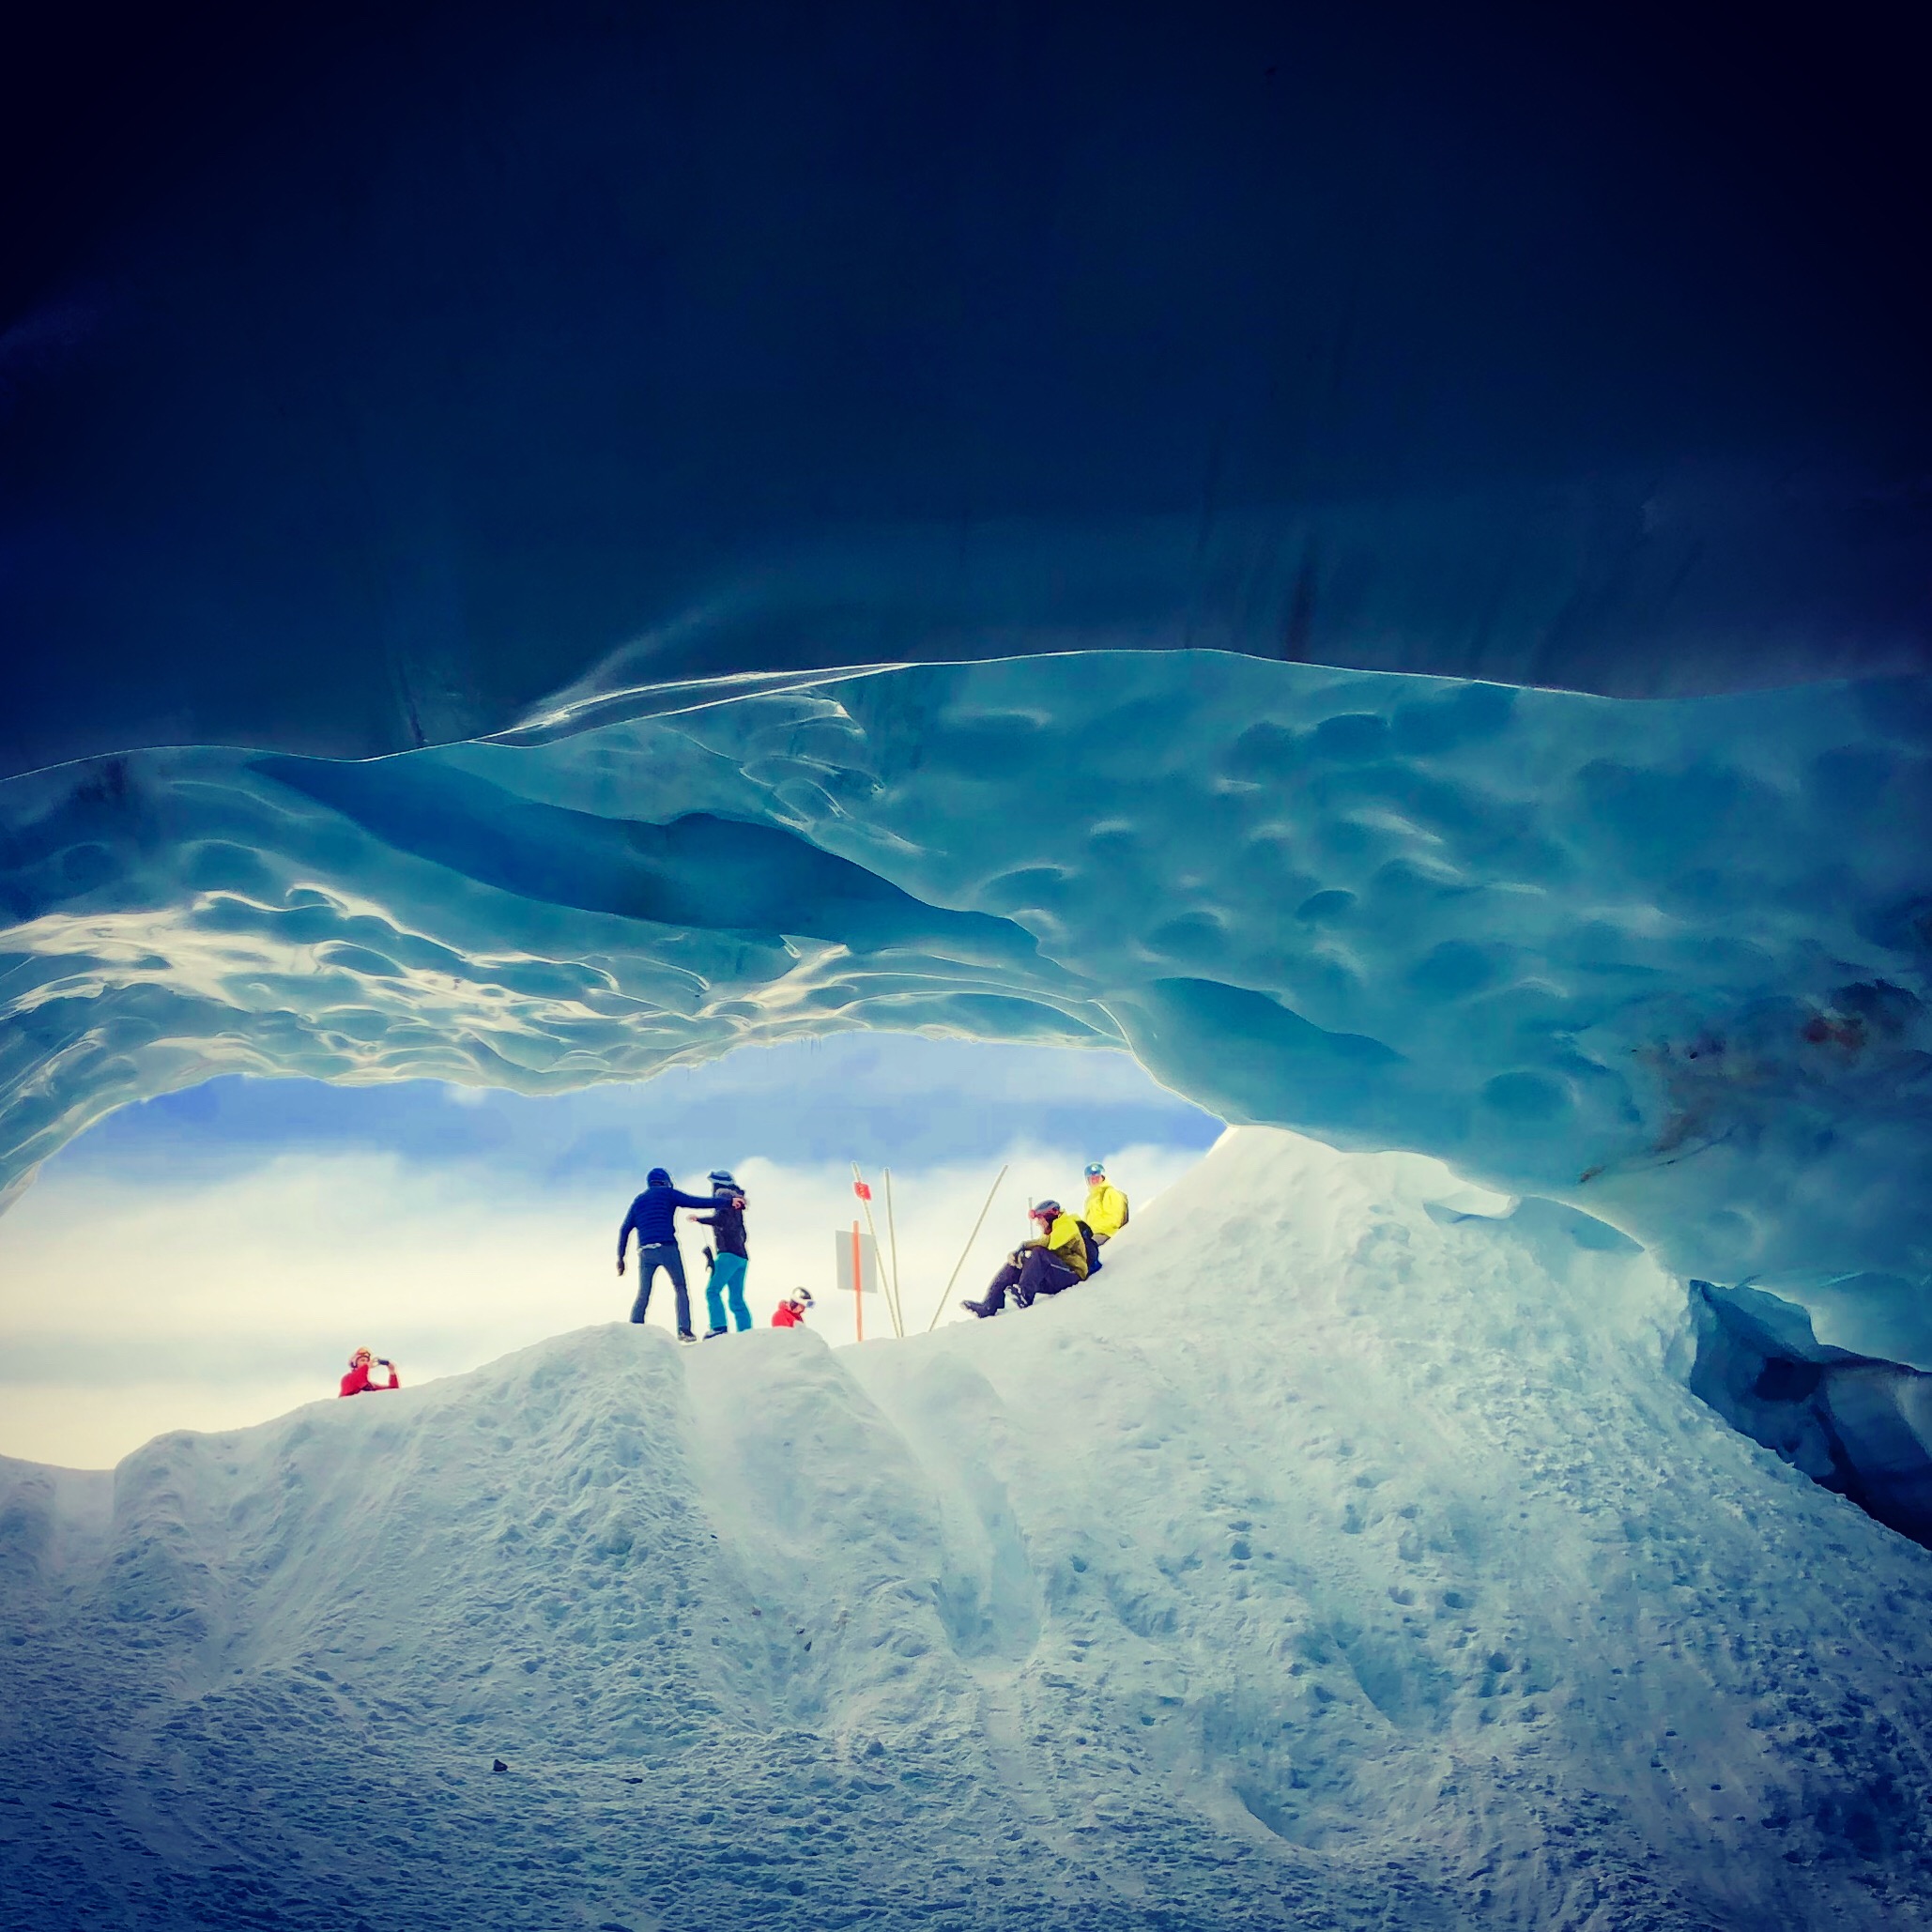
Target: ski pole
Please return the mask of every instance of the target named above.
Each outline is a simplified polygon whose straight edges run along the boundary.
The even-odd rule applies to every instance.
[[[893,1199],[893,1192],[891,1173],[888,1167],[883,1173],[891,1263],[892,1286],[896,1326],[898,1335],[903,1338],[904,1330]]]
[[[1008,1169],[1004,1164],[982,1208],[958,1263],[947,1281],[928,1324],[928,1334],[935,1328],[940,1314],[946,1305],[958,1274],[964,1264]]]

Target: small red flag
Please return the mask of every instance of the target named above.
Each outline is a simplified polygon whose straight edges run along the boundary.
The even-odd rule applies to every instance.
[[[855,1196],[861,1200],[869,1202],[873,1197],[869,1185],[862,1180],[855,1180],[853,1186]]]

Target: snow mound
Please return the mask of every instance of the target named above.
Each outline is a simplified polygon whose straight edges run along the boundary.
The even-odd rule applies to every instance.
[[[686,711],[361,764],[205,750],[104,759],[0,786],[0,876],[10,917],[0,991],[0,1190],[107,1108],[222,1071],[294,1072],[348,1081],[421,1076],[541,1089],[644,1074],[740,1044],[861,1026],[1129,1047],[1161,1080],[1225,1117],[1446,1158],[1489,1187],[1562,1198],[1630,1231],[1682,1276],[1767,1287],[1813,1308],[1832,1344],[1928,1368],[1932,1038],[1932,685],[1919,680],[1649,704],[1403,676],[1348,674],[1203,652],[1145,652],[897,669],[792,691],[685,693]]]
[[[230,1436],[164,1436],[120,1465],[104,1548],[89,1543],[88,1495],[14,1470],[0,1514],[0,1583],[8,1594],[4,1762],[34,1771],[0,1816],[25,1926],[1439,1926],[1737,1928],[1932,1921],[1926,1651],[1932,1559],[1723,1425],[1676,1377],[1687,1329],[1681,1293],[1610,1230],[1547,1203],[1486,1219],[1438,1165],[1410,1156],[1348,1156],[1258,1128],[1237,1132],[1127,1230],[1094,1282],[1025,1314],[833,1354],[814,1335],[766,1331],[689,1351],[621,1325],[570,1335],[448,1383],[305,1410]]]

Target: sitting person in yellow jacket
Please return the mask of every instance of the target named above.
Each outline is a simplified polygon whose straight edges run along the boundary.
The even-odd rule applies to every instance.
[[[1045,1200],[1029,1211],[1040,1232],[1015,1250],[992,1280],[982,1300],[965,1299],[961,1305],[981,1319],[996,1313],[1004,1307],[1009,1291],[1018,1306],[1026,1309],[1036,1296],[1056,1294],[1086,1279],[1088,1271],[1085,1241],[1078,1219],[1062,1209],[1057,1202]]]
[[[1104,1244],[1128,1221],[1128,1204],[1124,1192],[1108,1182],[1103,1164],[1097,1161],[1088,1164],[1085,1170],[1088,1188],[1082,1218],[1097,1242]]]

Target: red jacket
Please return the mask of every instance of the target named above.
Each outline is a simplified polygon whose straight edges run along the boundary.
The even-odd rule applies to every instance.
[[[371,1378],[371,1364],[360,1363],[352,1367],[342,1378],[339,1392],[340,1397],[349,1397],[364,1392],[384,1392],[400,1387],[398,1373],[392,1365],[389,1367],[390,1381],[386,1384],[376,1384]]]
[[[772,1319],[772,1326],[786,1328],[805,1325],[805,1312],[803,1307],[796,1302],[787,1301],[779,1304]]]

